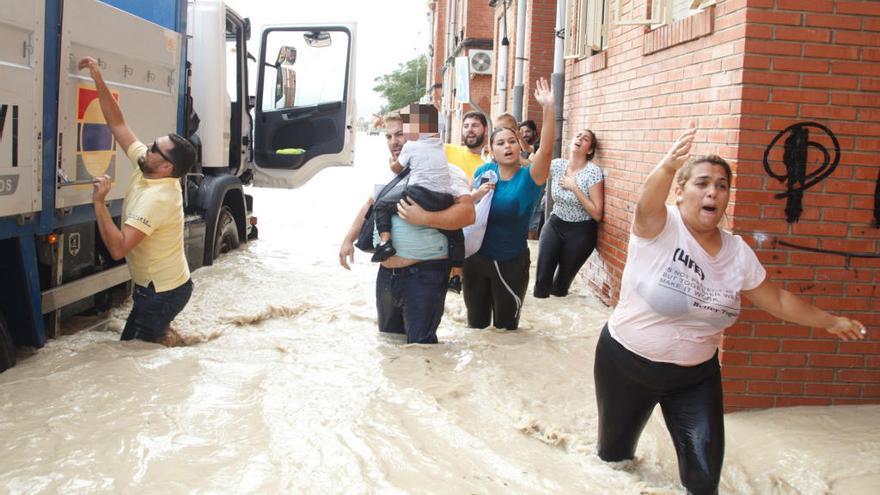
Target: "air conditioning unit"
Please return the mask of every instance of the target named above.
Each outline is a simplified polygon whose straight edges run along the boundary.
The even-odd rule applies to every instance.
[[[490,50],[481,50],[473,49],[468,52],[470,74],[492,74],[494,67],[494,53]]]

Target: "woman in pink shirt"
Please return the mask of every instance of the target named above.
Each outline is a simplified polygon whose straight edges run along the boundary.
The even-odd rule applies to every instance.
[[[689,494],[717,494],[724,451],[723,407],[718,347],[724,329],[734,324],[740,313],[740,293],[758,307],[779,318],[802,325],[820,327],[844,340],[863,339],[867,331],[861,322],[829,314],[771,283],[755,254],[741,237],[721,230],[719,226],[729,201],[732,172],[726,161],[716,155],[688,159],[696,129],[685,131],[648,177],[636,207],[618,305],[601,334],[597,345],[594,372],[599,419],[598,452],[601,459],[611,462],[633,459],[640,434],[658,402],[677,453],[680,477]],[[675,206],[665,204],[674,179]]]

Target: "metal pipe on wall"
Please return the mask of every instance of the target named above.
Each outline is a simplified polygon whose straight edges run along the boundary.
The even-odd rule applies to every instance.
[[[499,49],[499,59],[497,67],[497,85],[499,101],[496,113],[501,114],[507,112],[507,66],[509,46],[510,42],[507,36],[507,0],[505,0],[503,7],[503,29],[501,45]]]
[[[554,64],[553,73],[551,77],[551,86],[555,96],[557,122],[553,156],[555,158],[559,158],[561,153],[561,148],[564,118],[564,112],[565,71],[564,58],[565,18],[566,8],[566,0],[557,0],[556,21],[556,33],[554,51]]]
[[[516,41],[515,72],[515,76],[513,91],[512,114],[518,123],[523,120],[524,90],[524,64],[525,60],[524,55],[526,40],[525,40],[527,0],[518,0]]]

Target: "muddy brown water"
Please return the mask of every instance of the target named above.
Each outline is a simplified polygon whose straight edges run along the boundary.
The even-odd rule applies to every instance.
[[[360,252],[350,273],[337,266],[338,244],[375,177],[384,175],[385,151],[382,139],[361,135],[356,168],[326,170],[301,189],[291,191],[253,190],[262,238],[194,273],[195,297],[174,324],[182,345],[171,348],[117,340],[128,306],[115,308],[109,328],[60,337],[0,376],[0,493],[247,493],[652,494],[681,493],[672,445],[657,410],[642,438],[635,463],[611,466],[595,457],[596,415],[592,377],[593,352],[598,332],[610,312],[581,285],[567,299],[526,299],[520,331],[467,330],[461,297],[449,294],[438,346],[411,346],[376,333],[373,288],[376,267]],[[871,494],[880,492],[880,405],[825,408],[792,408],[727,415],[727,445],[722,494]]]

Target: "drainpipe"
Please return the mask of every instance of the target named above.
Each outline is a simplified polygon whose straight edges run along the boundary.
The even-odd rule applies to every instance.
[[[565,65],[564,64],[564,44],[566,0],[557,0],[556,23],[556,32],[554,52],[554,64],[553,73],[551,77],[551,86],[555,96],[557,122],[556,125],[556,137],[553,155],[554,158],[559,158],[561,153],[561,148],[564,118]]]
[[[555,95],[556,118],[556,133],[552,157],[557,158],[561,157],[561,149],[564,118],[564,107],[565,71],[564,58],[564,44],[566,0],[557,0],[554,55],[554,66],[551,78],[551,87]],[[548,221],[553,208],[554,200],[551,193],[551,188],[547,188],[545,196],[545,222]]]
[[[453,117],[453,112],[449,110],[454,106],[454,99],[450,88],[454,85],[454,60],[453,56],[454,44],[454,20],[457,0],[439,0],[446,1],[446,46],[444,64],[444,84],[448,84],[449,88],[444,88],[442,100],[443,102],[443,108],[446,118],[445,134],[443,137],[444,142],[451,142],[451,133]],[[451,98],[453,101],[447,101],[446,97]]]
[[[524,62],[526,20],[527,0],[519,0],[518,5],[516,42],[517,40],[515,63],[515,78],[513,90],[513,100],[512,113],[517,122],[523,121],[523,100],[524,84],[523,80]]]
[[[507,112],[507,65],[509,45],[510,43],[507,34],[507,20],[506,16],[507,10],[507,0],[504,0],[503,11],[503,29],[501,45],[499,49],[498,78],[497,82],[499,98],[498,109],[499,114]]]
[[[429,43],[428,44],[428,49],[426,69],[426,74],[425,95],[429,96],[428,101],[431,103],[435,103],[433,100],[433,93],[432,88],[436,75],[434,72],[434,60],[436,56],[435,53],[433,28],[435,20],[435,15],[433,11],[429,10],[426,16]]]

